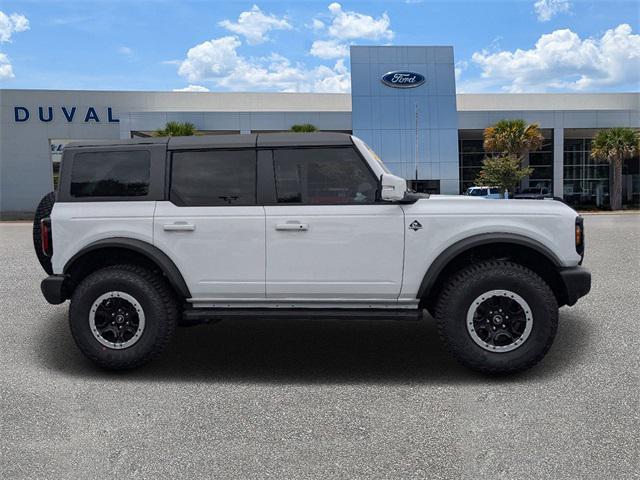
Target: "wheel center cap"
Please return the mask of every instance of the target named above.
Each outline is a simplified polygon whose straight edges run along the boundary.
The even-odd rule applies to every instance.
[[[497,325],[498,325],[503,323],[503,319],[501,315],[495,315],[493,318],[493,323]]]
[[[119,324],[124,322],[124,316],[120,314],[116,316],[116,322]]]

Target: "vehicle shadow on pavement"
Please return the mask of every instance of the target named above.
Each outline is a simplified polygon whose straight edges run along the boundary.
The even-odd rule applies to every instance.
[[[430,317],[418,322],[379,321],[263,320],[228,320],[216,324],[177,329],[173,342],[163,354],[151,363],[135,370],[124,372],[110,372],[97,368],[78,351],[68,331],[66,312],[50,319],[47,331],[42,331],[38,356],[45,368],[57,370],[65,374],[86,377],[109,377],[126,381],[227,382],[284,383],[404,383],[441,384],[532,381],[552,377],[580,362],[583,352],[588,349],[589,337],[586,326],[575,312],[563,311],[556,342],[545,359],[530,371],[505,377],[491,377],[473,372],[457,364],[443,346],[438,336],[434,320]]]

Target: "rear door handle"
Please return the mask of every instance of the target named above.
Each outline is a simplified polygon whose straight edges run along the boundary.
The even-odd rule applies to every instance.
[[[305,223],[293,222],[292,223],[276,224],[276,230],[283,231],[306,231],[309,229],[309,225]]]
[[[164,224],[162,228],[166,231],[194,231],[195,229],[195,225],[193,224],[188,223],[184,222],[175,222],[177,223],[169,224]]]

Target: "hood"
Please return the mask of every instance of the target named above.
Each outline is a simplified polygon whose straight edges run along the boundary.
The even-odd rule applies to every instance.
[[[443,213],[448,211],[453,214],[466,213],[493,215],[499,214],[548,215],[565,215],[576,216],[577,212],[561,201],[550,198],[540,199],[492,199],[459,195],[438,195],[431,195],[426,199],[420,199],[414,204],[416,208],[427,213]]]

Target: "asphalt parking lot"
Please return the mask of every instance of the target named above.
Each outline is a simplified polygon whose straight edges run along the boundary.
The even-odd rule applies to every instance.
[[[458,366],[441,347],[432,320],[418,323],[370,322],[239,321],[179,330],[169,350],[157,361],[137,371],[116,374],[95,369],[76,349],[66,326],[67,305],[49,306],[40,295],[39,282],[44,275],[32,251],[29,224],[0,223],[0,312],[2,339],[0,350],[0,478],[8,478],[439,478],[594,478],[637,478],[640,459],[640,348],[640,215],[595,215],[586,217],[587,252],[585,266],[593,271],[593,291],[573,308],[562,308],[557,339],[546,359],[533,370],[508,378],[486,378]]]

